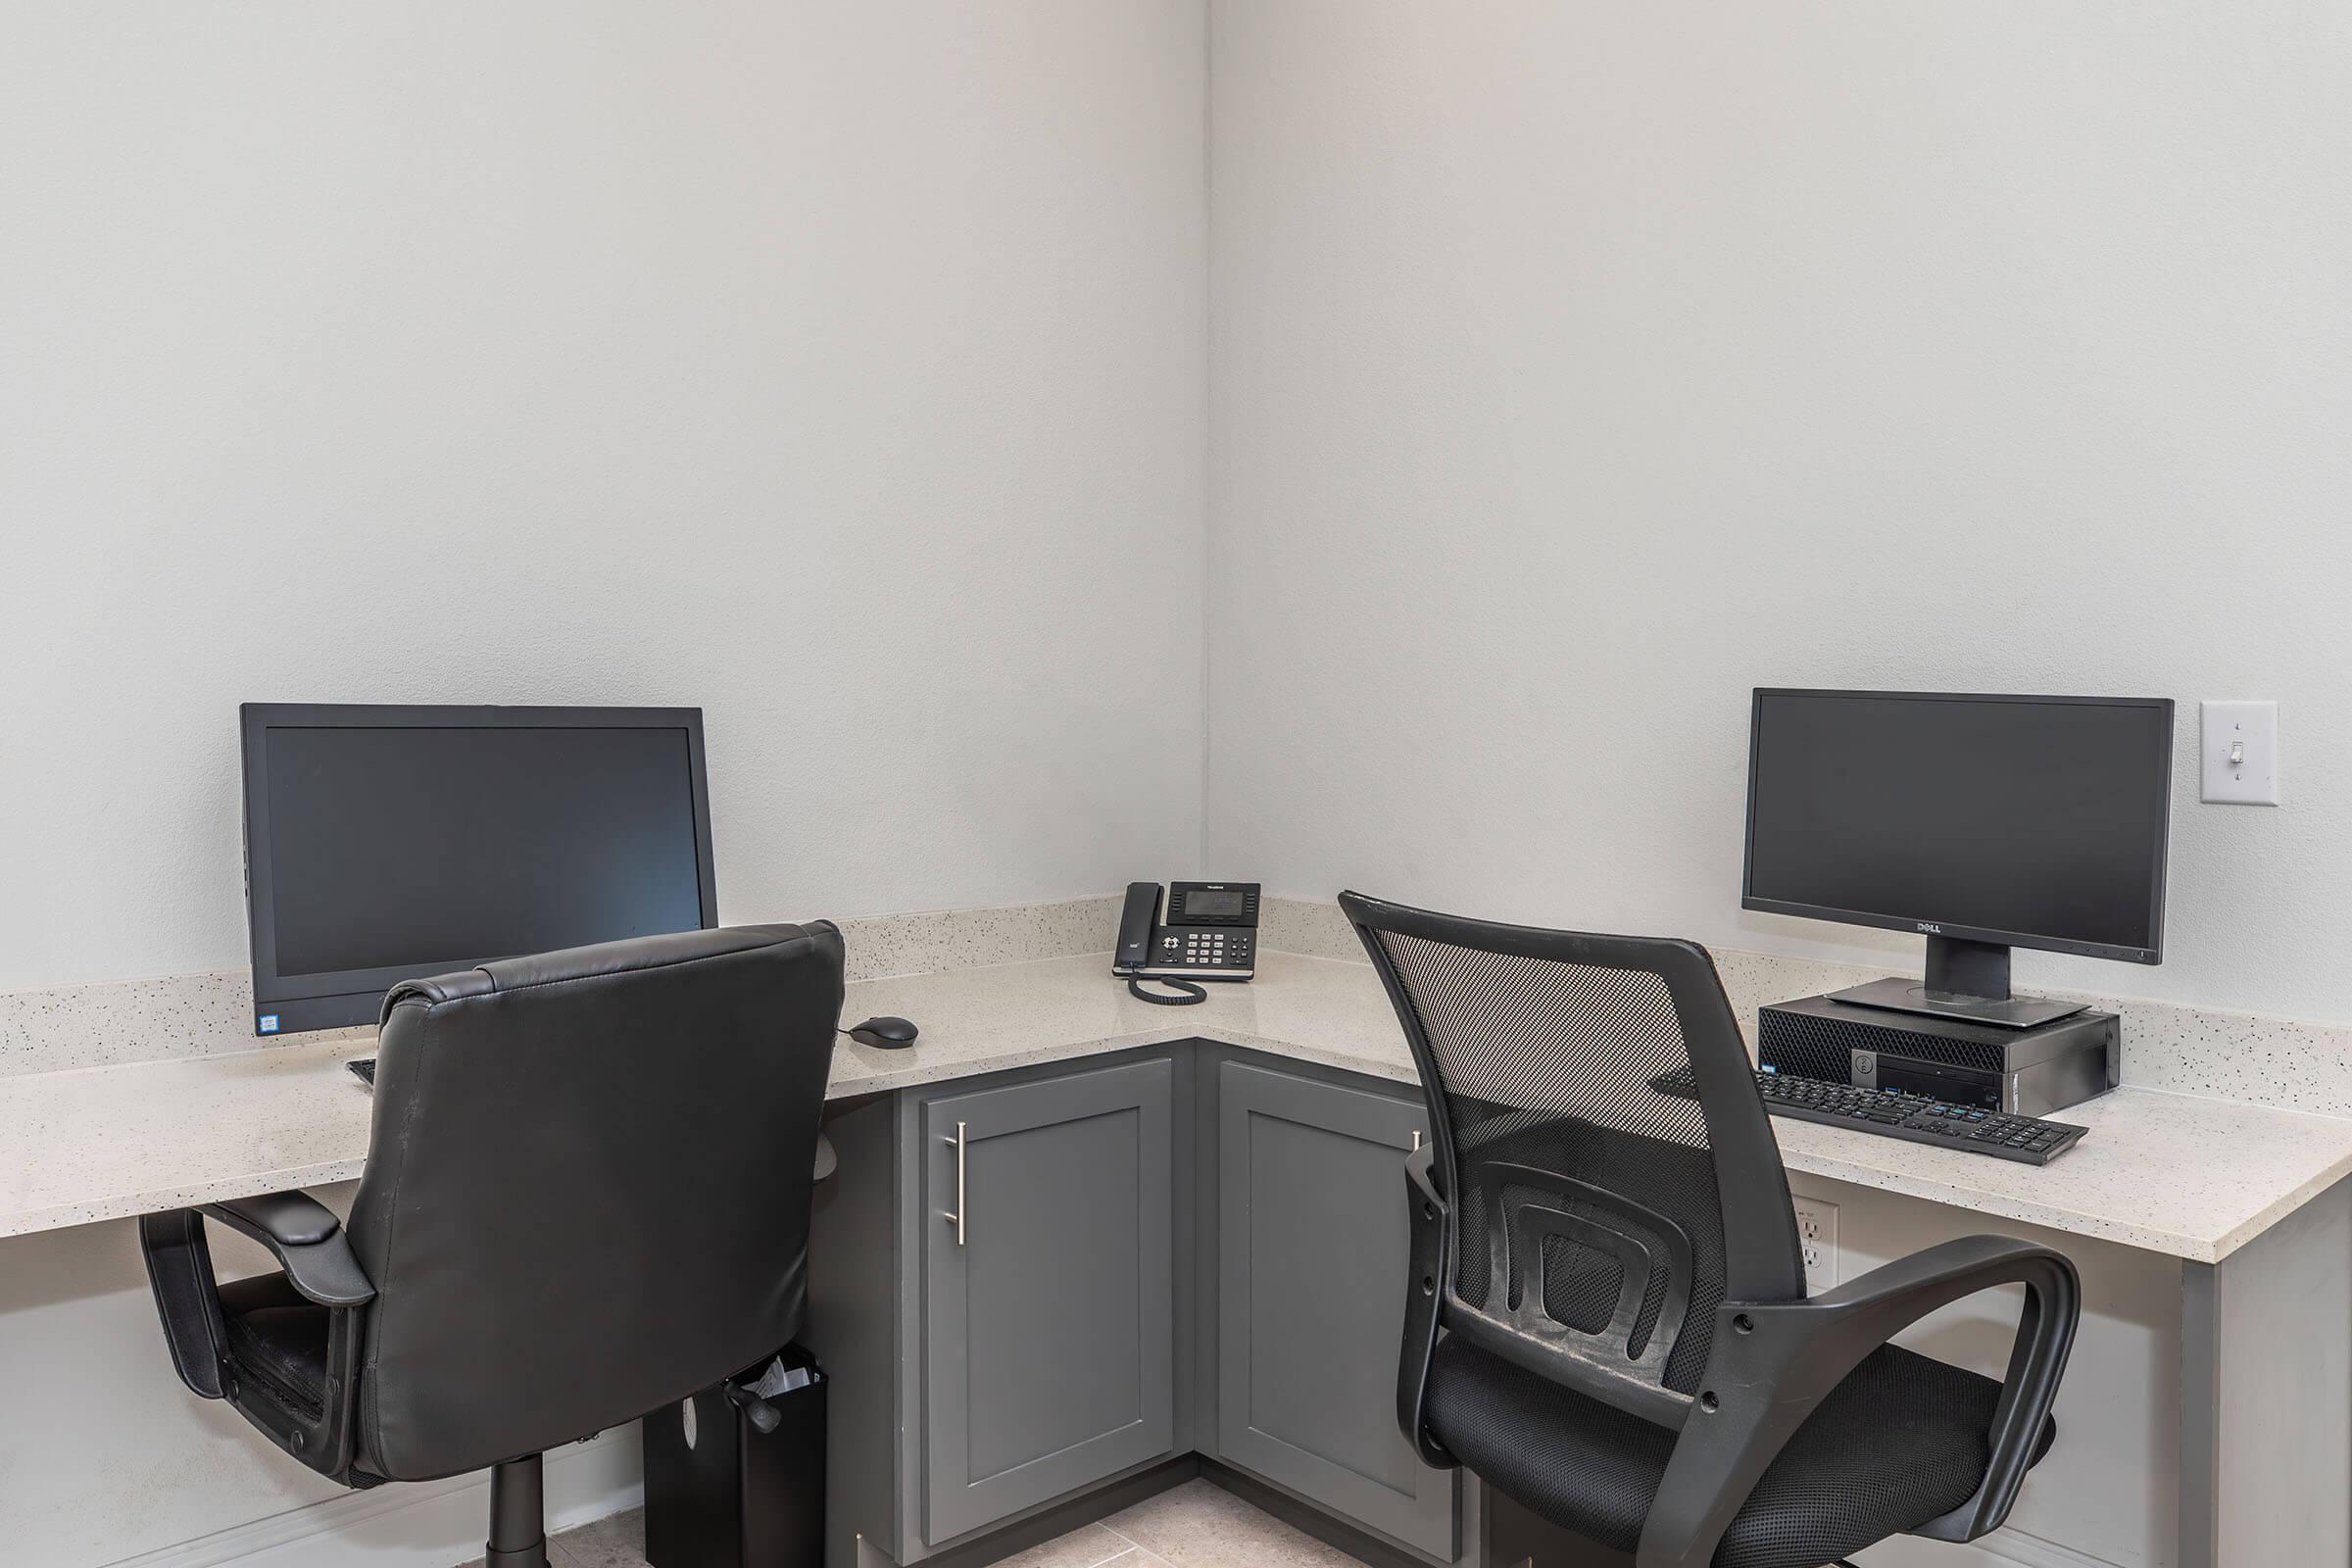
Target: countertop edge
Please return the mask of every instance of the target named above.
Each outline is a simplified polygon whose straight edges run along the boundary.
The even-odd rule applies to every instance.
[[[358,1179],[365,1165],[364,1157],[289,1167],[244,1178],[224,1179],[188,1186],[111,1196],[93,1200],[0,1214],[0,1240],[108,1222],[267,1193],[310,1188]]]
[[[1782,1148],[1788,1170],[2023,1224],[2206,1264],[2218,1264],[2352,1173],[2352,1143],[2293,1187],[2278,1189],[2219,1232],[2181,1233],[2007,1193],[1989,1192],[1961,1181],[1854,1161],[1815,1150]],[[1412,1089],[1418,1081],[1409,1061],[1366,1055],[1340,1046],[1302,1044],[1211,1022],[1173,1018],[1154,1026],[1042,1045],[1025,1044],[937,1060],[892,1059],[922,1053],[882,1053],[842,1040],[825,1096],[829,1102],[1200,1040]],[[132,1217],[145,1213],[264,1192],[347,1181],[362,1174],[362,1156],[292,1164],[255,1173],[0,1212],[0,1239]],[[363,1038],[150,1063],[66,1069],[59,1077],[136,1072],[147,1065],[178,1072],[260,1062],[273,1069],[339,1071],[342,1061],[373,1052],[373,1040]],[[2266,1115],[2297,1117],[2314,1113],[2247,1105]],[[2170,1097],[2178,1092],[2147,1088],[2136,1092]],[[2180,1094],[2182,1099],[2206,1103],[2210,1097]]]

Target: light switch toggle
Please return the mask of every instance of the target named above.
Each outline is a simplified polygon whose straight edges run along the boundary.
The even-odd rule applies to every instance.
[[[2201,794],[2204,802],[2276,806],[2279,801],[2278,775],[2278,704],[2274,701],[2205,701],[2201,706]]]

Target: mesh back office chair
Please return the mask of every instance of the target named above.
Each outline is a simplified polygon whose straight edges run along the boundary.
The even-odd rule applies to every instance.
[[[490,1568],[545,1568],[540,1454],[718,1384],[783,1347],[802,1326],[812,1170],[844,979],[841,936],[824,922],[661,935],[503,961],[395,987],[385,999],[368,1156],[347,1228],[305,1193],[282,1193],[144,1217],[141,1240],[175,1368],[193,1393],[226,1400],[289,1454],[349,1486],[432,1479],[493,1465]],[[200,1215],[230,1225],[270,1249],[283,1271],[217,1286]]]
[[[1346,893],[1340,900],[1387,985],[1433,1109],[1434,1140],[1407,1162],[1413,1265],[1397,1395],[1402,1431],[1431,1464],[1466,1467],[1550,1524],[1633,1557],[1642,1568],[1818,1568],[1897,1533],[1965,1542],[1997,1528],[2056,1431],[2049,1415],[2079,1317],[2078,1276],[2062,1253],[2009,1238],[1976,1236],[1934,1247],[1808,1299],[1786,1177],[1740,1037],[1708,954],[1690,942],[1557,932],[1435,914]],[[2027,1288],[2008,1376],[1999,1383],[1886,1344],[1892,1335],[1944,1303],[2010,1282]],[[1658,1093],[1651,1080],[1687,1069],[1697,1101]]]

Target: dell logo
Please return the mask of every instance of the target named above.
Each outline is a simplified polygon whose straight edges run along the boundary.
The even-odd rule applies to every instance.
[[[1942,935],[1942,929],[1940,925],[1927,922],[1920,922],[1917,927],[1920,932],[1932,935]]]

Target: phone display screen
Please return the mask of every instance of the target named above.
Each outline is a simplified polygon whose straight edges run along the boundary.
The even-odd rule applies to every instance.
[[[1187,919],[1228,919],[1242,915],[1246,909],[1245,896],[1238,889],[1189,890],[1183,899],[1183,916]]]

